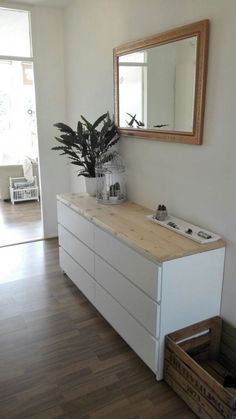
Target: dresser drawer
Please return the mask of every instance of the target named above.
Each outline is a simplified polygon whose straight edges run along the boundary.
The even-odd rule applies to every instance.
[[[58,222],[80,239],[84,243],[92,249],[93,245],[94,225],[83,217],[74,211],[70,208],[58,201],[57,207],[58,213]]]
[[[158,341],[152,336],[116,301],[102,288],[96,282],[96,289],[95,304],[98,310],[131,347],[143,360],[151,369],[152,371],[156,372],[157,366],[157,355]]]
[[[156,301],[160,301],[161,295],[160,289],[161,282],[160,267],[140,254],[109,234],[100,229],[95,226],[95,239],[94,246],[95,252],[103,258],[129,279],[136,285],[144,291]]]
[[[160,306],[140,290],[121,274],[114,269],[98,256],[95,256],[95,278],[100,285],[104,288],[138,321],[154,336],[159,337],[159,314]]]
[[[74,283],[91,302],[93,304],[95,304],[95,280],[80,266],[65,252],[63,248],[60,248],[59,251],[60,261],[60,265],[62,269]]]
[[[80,264],[90,275],[94,276],[94,252],[92,251],[85,245],[68,231],[64,227],[60,225],[58,226],[59,240],[59,245],[63,247],[63,248],[68,254],[74,258],[76,262]]]

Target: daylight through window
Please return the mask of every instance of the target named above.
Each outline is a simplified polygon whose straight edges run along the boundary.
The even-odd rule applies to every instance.
[[[30,15],[28,11],[6,9],[0,7],[0,165],[19,164],[23,163],[25,157],[29,157],[34,160],[37,158],[37,131],[33,65],[30,29]]]

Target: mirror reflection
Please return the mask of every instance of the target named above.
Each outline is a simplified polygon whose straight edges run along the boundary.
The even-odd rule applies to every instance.
[[[119,126],[123,128],[146,129],[168,131],[193,132],[194,114],[197,44],[197,35],[184,39],[162,45],[119,56],[118,63],[119,91]]]

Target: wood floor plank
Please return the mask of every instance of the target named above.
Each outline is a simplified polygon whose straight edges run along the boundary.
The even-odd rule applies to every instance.
[[[0,419],[155,419],[192,419],[197,418],[176,394],[163,382],[158,383],[154,375],[79,291],[65,274],[61,272],[58,262],[58,245],[56,239],[0,249],[0,374]]]
[[[1,233],[0,238],[0,246],[6,246],[19,243],[28,241],[38,239],[43,237],[43,229],[41,217],[41,206],[39,202],[35,201],[19,202],[14,205],[10,202],[6,202],[0,199],[0,229]]]
[[[61,418],[63,413],[63,412],[60,406],[57,406],[50,409],[45,410],[40,413],[33,414],[33,415],[28,417],[28,419],[54,419]]]

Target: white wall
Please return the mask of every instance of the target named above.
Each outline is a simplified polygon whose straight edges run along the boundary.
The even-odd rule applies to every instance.
[[[204,137],[202,146],[176,144],[129,138],[122,139],[122,152],[128,165],[128,188],[129,198],[150,208],[155,208],[158,203],[166,203],[171,213],[219,233],[228,241],[223,296],[222,315],[227,318],[236,325],[236,188],[235,184],[236,174],[236,149],[235,120],[236,84],[235,80],[236,68],[235,44],[236,40],[236,2],[232,0],[151,0],[145,2],[141,0],[75,0],[74,4],[66,10],[66,79],[68,116],[70,123],[75,124],[81,113],[92,119],[107,110],[113,111],[113,87],[112,48],[121,44],[199,20],[209,18],[211,26],[210,33],[209,64],[206,105]],[[72,189],[76,190],[78,186],[74,173],[72,179]]]
[[[56,194],[65,192],[69,190],[69,171],[65,160],[60,157],[55,151],[51,151],[51,147],[57,144],[53,139],[58,132],[52,125],[57,122],[62,122],[66,121],[65,104],[64,75],[64,39],[63,12],[58,9],[42,7],[36,7],[32,9],[32,28],[34,59],[37,111],[40,167],[41,175],[44,231],[46,237],[52,237],[57,235]]]

